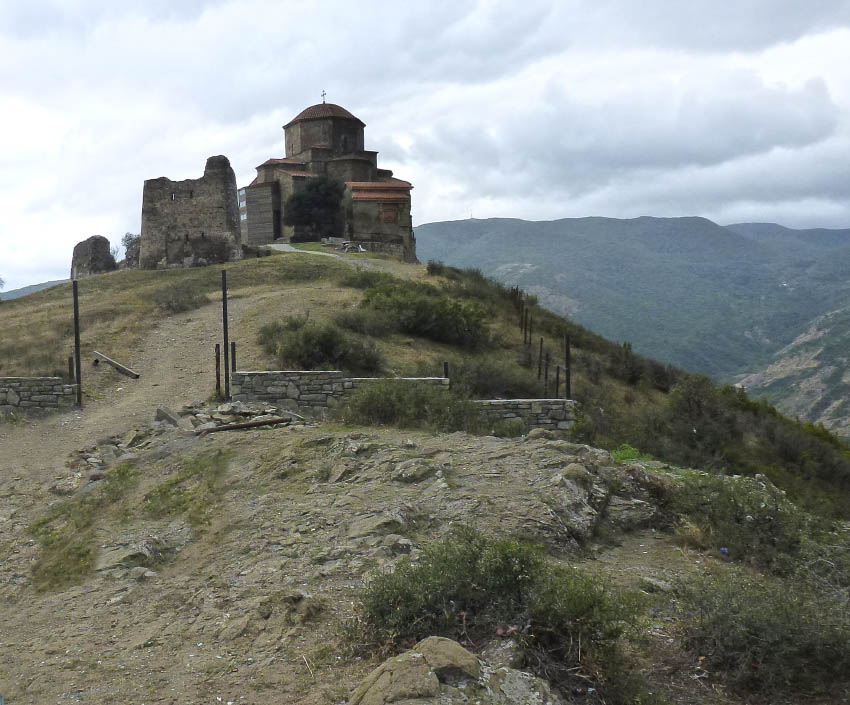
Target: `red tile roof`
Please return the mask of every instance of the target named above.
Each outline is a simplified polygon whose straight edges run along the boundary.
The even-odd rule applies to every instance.
[[[304,110],[283,127],[285,128],[297,122],[304,120],[308,120],[334,118],[339,118],[352,119],[362,123],[358,118],[345,109],[338,105],[330,103],[321,103],[309,107]]]
[[[365,201],[400,202],[410,202],[410,197],[408,192],[396,189],[389,191],[376,191],[372,190],[364,191],[353,191],[351,196],[352,200]]]
[[[413,189],[412,183],[396,178],[389,178],[377,181],[353,182],[345,182],[347,186],[358,190],[381,189]]]

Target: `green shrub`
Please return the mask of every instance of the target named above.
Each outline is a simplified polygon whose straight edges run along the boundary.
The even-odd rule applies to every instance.
[[[478,348],[487,341],[486,310],[474,300],[467,302],[429,293],[430,287],[409,283],[378,286],[367,291],[362,306],[392,314],[398,320],[401,331],[440,342],[471,348]]]
[[[453,385],[461,386],[476,398],[537,398],[542,392],[542,382],[537,379],[536,371],[523,367],[517,363],[498,355],[469,356],[452,360],[450,366],[450,374]]]
[[[613,459],[622,462],[641,460],[651,460],[653,459],[651,455],[642,453],[637,449],[627,444],[621,444],[619,447],[611,452]]]
[[[284,370],[288,367],[298,369],[339,369],[359,373],[375,373],[383,367],[383,358],[373,344],[346,333],[332,323],[319,323],[291,317],[279,323],[267,325],[260,329],[259,340],[268,354],[274,356],[278,365]]]
[[[570,567],[551,567],[537,547],[508,538],[490,539],[467,527],[454,529],[447,537],[425,547],[417,563],[403,557],[391,571],[375,575],[365,589],[359,611],[360,624],[356,636],[376,647],[386,644],[409,644],[432,634],[476,642],[488,638],[501,627],[513,633],[523,648],[525,664],[562,687],[595,681],[609,703],[636,702],[640,684],[629,680],[630,672],[617,647],[617,641],[635,621],[639,606],[634,600],[612,594],[602,581]],[[607,668],[612,662],[620,666],[614,673]]]
[[[736,685],[758,691],[825,692],[848,686],[850,682],[850,613],[847,609],[846,594],[839,592],[825,593],[806,581],[757,577],[740,569],[724,575],[710,575],[685,585],[681,590],[682,602],[691,615],[684,641],[686,646],[706,658],[706,667],[725,670]]]
[[[484,428],[484,421],[480,409],[469,401],[442,387],[390,379],[367,384],[348,397],[336,414],[344,423],[370,425],[389,425],[404,428],[426,428],[443,431],[459,431],[477,432]]]
[[[335,314],[333,320],[339,327],[347,329],[357,333],[374,337],[385,337],[398,330],[398,322],[392,314],[386,312],[363,308],[343,310]]]
[[[670,506],[674,513],[687,518],[698,526],[705,542],[714,549],[726,548],[731,558],[770,568],[780,572],[787,572],[800,551],[809,529],[809,517],[785,498],[784,493],[765,479],[738,476],[728,477],[702,473],[683,477],[672,495]]]

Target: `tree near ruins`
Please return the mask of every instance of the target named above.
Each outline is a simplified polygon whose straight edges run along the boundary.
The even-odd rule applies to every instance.
[[[305,231],[293,237],[293,241],[317,240],[323,235],[339,235],[341,231],[341,205],[345,187],[341,182],[324,177],[308,180],[303,189],[290,195],[285,202],[284,211],[284,221],[285,225],[302,226]]]

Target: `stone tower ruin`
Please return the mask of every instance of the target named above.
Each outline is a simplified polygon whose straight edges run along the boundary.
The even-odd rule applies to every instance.
[[[219,263],[239,258],[241,251],[239,211],[235,174],[227,157],[219,155],[208,158],[202,178],[176,181],[163,177],[148,180],[144,182],[140,247],[140,267],[147,269],[169,266],[190,266]]]

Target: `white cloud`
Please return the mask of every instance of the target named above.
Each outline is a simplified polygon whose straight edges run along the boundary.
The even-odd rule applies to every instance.
[[[0,273],[9,288],[66,275],[74,244],[95,232],[117,243],[125,231],[138,231],[143,179],[198,177],[209,154],[227,154],[241,184],[251,180],[256,164],[283,153],[282,125],[327,89],[329,100],[346,106],[367,123],[367,147],[380,150],[382,163],[414,182],[414,222],[490,215],[543,218],[589,215],[702,215],[719,220],[777,220],[791,226],[850,226],[850,2],[782,3],[766,0],[720,5],[706,0],[629,2],[622,0],[431,1],[427,3],[249,0],[119,3],[102,0],[43,0],[0,5],[0,37],[8,60],[0,64],[0,108],[4,116],[0,178]]]

